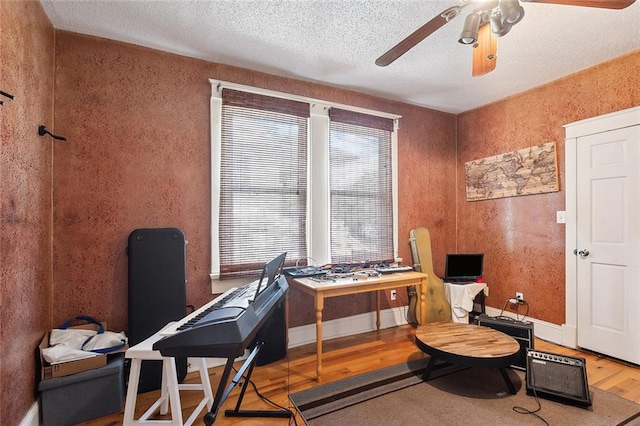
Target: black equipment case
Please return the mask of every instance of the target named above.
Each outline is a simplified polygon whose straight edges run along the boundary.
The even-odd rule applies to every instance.
[[[155,334],[169,322],[180,320],[186,316],[186,243],[184,233],[176,228],[149,228],[133,230],[128,238],[128,329],[129,345],[132,346]],[[139,392],[145,392],[161,388],[162,361],[149,361],[143,361],[140,375]],[[179,383],[183,380],[187,372],[187,358],[176,358],[176,365]]]

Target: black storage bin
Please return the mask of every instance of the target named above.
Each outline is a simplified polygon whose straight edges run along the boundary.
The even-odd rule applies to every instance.
[[[39,383],[38,389],[41,393],[41,408],[43,425],[50,425],[55,426],[70,425],[122,411],[124,400],[124,378],[123,371],[124,355],[117,355],[107,362],[107,366],[67,376],[45,380]]]

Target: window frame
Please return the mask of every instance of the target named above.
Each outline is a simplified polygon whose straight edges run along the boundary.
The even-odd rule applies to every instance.
[[[329,112],[331,108],[337,108],[392,119],[394,124],[391,134],[392,144],[393,250],[394,258],[398,257],[397,139],[400,115],[383,112],[269,90],[214,79],[210,79],[211,88],[210,109],[211,151],[211,251],[210,276],[212,294],[219,294],[233,287],[245,284],[251,279],[237,279],[219,280],[220,268],[219,262],[220,252],[218,235],[219,231],[220,175],[222,128],[222,89],[230,89],[309,103],[310,109],[308,147],[307,151],[308,161],[308,170],[307,227],[306,236],[308,256],[319,264],[330,263],[330,249],[329,160]]]

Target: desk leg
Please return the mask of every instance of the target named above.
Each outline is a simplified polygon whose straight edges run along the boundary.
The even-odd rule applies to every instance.
[[[318,382],[320,382],[320,380],[322,369],[322,315],[324,299],[322,294],[317,294],[315,298],[316,322],[316,341],[317,363],[316,373]]]
[[[380,323],[381,325],[380,316],[380,309],[381,303],[380,294],[380,290],[376,291],[376,327],[377,331],[380,331]]]
[[[425,278],[421,278],[420,287],[420,294],[419,298],[420,302],[420,317],[418,320],[420,325],[426,324],[426,301],[427,283],[428,277],[423,277]]]

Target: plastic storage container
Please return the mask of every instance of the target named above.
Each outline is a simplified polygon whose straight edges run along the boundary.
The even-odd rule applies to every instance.
[[[123,355],[117,355],[108,361],[106,366],[62,377],[44,380],[39,383],[38,389],[41,393],[41,404],[43,425],[70,425],[114,413],[122,411],[124,399],[124,375],[123,371],[124,359]]]

